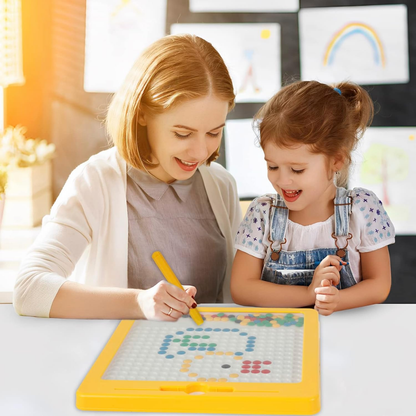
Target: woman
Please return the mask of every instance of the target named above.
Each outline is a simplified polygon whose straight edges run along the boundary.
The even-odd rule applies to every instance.
[[[22,263],[15,287],[14,306],[18,314],[46,317],[76,318],[135,319],[143,318],[175,321],[198,303],[229,300],[229,280],[233,255],[233,240],[241,215],[234,178],[223,168],[212,161],[216,160],[227,113],[234,107],[234,94],[231,80],[223,60],[211,44],[196,36],[181,35],[162,38],[150,46],[138,59],[121,88],[114,96],[108,111],[107,128],[114,147],[93,156],[73,171],[48,216],[44,218],[41,233]],[[159,249],[186,288],[185,292],[166,282],[151,259],[151,253]]]

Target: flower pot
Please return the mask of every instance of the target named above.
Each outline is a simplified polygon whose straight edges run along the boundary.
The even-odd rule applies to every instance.
[[[0,194],[0,230],[1,228],[2,220],[3,216],[5,201],[5,194],[3,193],[4,194]]]
[[[48,161],[43,164],[22,168],[16,168],[9,171],[7,189],[7,199],[4,205],[3,228],[20,228],[33,227],[39,225],[43,217],[48,214],[52,204],[52,170],[51,161]]]

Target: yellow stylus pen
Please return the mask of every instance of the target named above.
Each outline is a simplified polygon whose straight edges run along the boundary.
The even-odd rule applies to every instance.
[[[152,254],[152,258],[168,282],[183,290],[184,289],[180,282],[172,270],[162,254],[158,250]],[[203,319],[197,308],[190,308],[189,314],[194,321],[197,325],[201,325],[203,323]]]

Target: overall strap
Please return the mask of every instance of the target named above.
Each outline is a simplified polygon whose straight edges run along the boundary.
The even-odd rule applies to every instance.
[[[273,242],[283,243],[285,241],[285,237],[289,212],[283,199],[278,193],[272,201],[271,205],[269,226],[270,228],[270,237]]]
[[[351,191],[341,187],[337,187],[336,196],[334,200],[335,229],[335,236],[347,236],[349,232],[349,223],[350,215],[352,211],[352,206],[353,200],[351,195]]]

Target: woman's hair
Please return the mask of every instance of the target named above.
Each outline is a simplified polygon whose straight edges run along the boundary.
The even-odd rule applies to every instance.
[[[112,142],[129,165],[142,170],[158,165],[150,162],[151,151],[147,136],[147,128],[139,124],[139,116],[142,111],[152,115],[159,114],[179,103],[212,94],[229,103],[229,112],[234,106],[235,96],[231,79],[224,61],[214,47],[206,41],[196,36],[195,35],[171,35],[160,39],[148,47],[140,56],[130,71],[120,89],[114,96],[110,104],[106,120],[106,127]],[[218,150],[206,160],[208,165],[219,156]]]
[[[270,141],[279,146],[288,147],[299,144],[307,144],[311,146],[312,152],[324,154],[328,156],[341,156],[344,160],[344,165],[337,180],[337,186],[347,186],[348,172],[351,161],[351,153],[366,129],[371,123],[374,112],[373,102],[367,92],[356,84],[349,82],[342,82],[333,87],[314,81],[298,81],[284,87],[262,107],[254,117],[254,122],[260,136],[260,144],[262,148]]]

